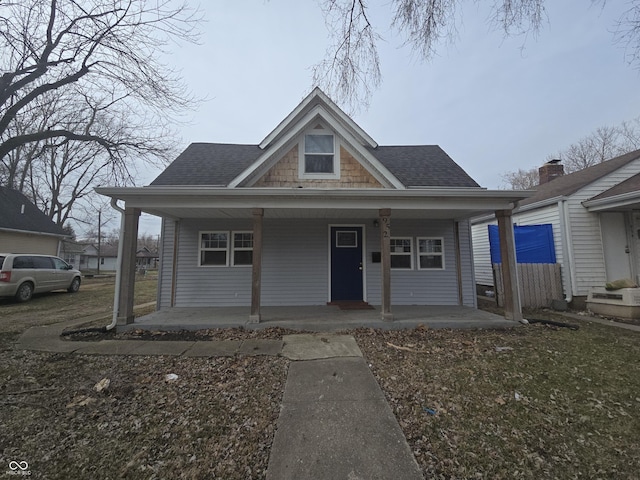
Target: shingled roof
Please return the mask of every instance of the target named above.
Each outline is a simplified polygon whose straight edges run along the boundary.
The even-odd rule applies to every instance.
[[[633,176],[609,189],[590,199],[591,200],[597,200],[614,197],[615,196],[633,192],[640,192],[640,173]]]
[[[223,144],[215,143],[192,143],[150,184],[154,186],[179,186],[188,185],[211,186],[226,186],[257,159],[263,151],[256,145]]]
[[[640,149],[570,174],[557,177],[549,182],[538,186],[534,195],[520,202],[519,206],[524,206],[560,196],[567,196],[572,194],[587,185],[607,175],[633,161],[640,158]]]
[[[0,187],[0,229],[5,229],[65,236],[65,233],[61,227],[57,225],[46,215],[42,212],[25,196],[16,190],[5,187]]]
[[[380,146],[368,149],[390,172],[407,187],[480,187],[457,163],[455,163],[439,145],[423,145],[421,146]]]
[[[184,151],[150,184],[154,186],[183,186],[187,185],[208,186],[225,186],[256,161],[263,152],[258,145],[248,145],[205,143],[193,143]],[[381,146],[367,149],[377,159],[401,182],[408,187],[480,187],[477,183],[437,145],[425,145],[421,146]]]

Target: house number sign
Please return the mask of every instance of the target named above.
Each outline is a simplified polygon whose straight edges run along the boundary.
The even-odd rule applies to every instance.
[[[383,238],[390,238],[390,233],[391,227],[390,220],[388,216],[383,216],[382,218],[381,216],[382,228],[382,232]]]

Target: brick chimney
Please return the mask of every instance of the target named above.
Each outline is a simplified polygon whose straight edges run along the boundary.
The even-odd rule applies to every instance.
[[[564,176],[564,169],[560,159],[554,159],[549,161],[542,166],[538,169],[539,175],[539,185],[545,184],[554,179],[560,176]]]

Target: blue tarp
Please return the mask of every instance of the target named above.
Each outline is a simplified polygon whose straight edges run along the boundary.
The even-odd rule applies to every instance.
[[[554,246],[552,224],[541,224],[543,225],[514,226],[514,232],[517,263],[556,263],[555,247]],[[498,225],[488,225],[489,234],[491,261],[493,263],[501,263],[501,258]]]

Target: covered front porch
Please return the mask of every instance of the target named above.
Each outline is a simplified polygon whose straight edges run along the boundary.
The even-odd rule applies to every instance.
[[[258,323],[250,323],[247,307],[175,307],[163,309],[135,319],[134,323],[118,326],[118,331],[126,331],[135,329],[168,331],[185,330],[197,330],[213,328],[234,328],[261,329],[277,327],[305,331],[324,332],[346,330],[358,328],[397,329],[415,328],[421,325],[427,328],[439,329],[444,328],[509,328],[519,324],[485,311],[463,306],[394,306],[394,322],[382,320],[380,307],[375,306],[370,309],[344,310],[332,305],[325,306],[296,306],[262,307],[262,320]]]
[[[312,312],[322,322],[335,322],[344,328],[375,325],[384,328],[385,322],[393,322],[393,327],[405,328],[436,319],[439,303],[450,305],[443,320],[473,321],[473,326],[480,326],[477,319],[483,314],[468,305],[475,305],[468,219],[489,211],[494,212],[498,219],[504,265],[505,318],[517,321],[522,319],[515,266],[515,255],[511,211],[517,201],[528,196],[528,192],[490,191],[479,188],[369,189],[345,189],[332,191],[324,189],[290,188],[145,187],[141,188],[104,188],[97,192],[112,197],[112,205],[122,212],[120,267],[116,288],[118,326],[124,327],[134,323],[133,296],[138,218],[142,211],[160,216],[172,225],[163,232],[173,241],[165,247],[164,272],[164,301],[154,319],[164,318],[166,326],[177,321],[181,328],[190,323],[186,315],[208,320],[207,327],[217,327],[234,318],[233,326],[253,324],[276,327],[276,322],[303,322],[299,312]],[[363,283],[376,284],[373,303],[380,305],[372,310],[352,312],[318,305],[317,298],[287,312],[289,303],[291,299],[281,298],[274,303],[273,297],[264,299],[264,290],[274,282],[273,257],[266,259],[272,268],[267,280],[264,267],[264,239],[275,232],[276,226],[304,224],[303,233],[314,229],[314,221],[323,228],[345,221],[350,225],[365,225],[369,229],[371,242],[359,265]],[[197,252],[197,243],[193,242],[199,223],[214,222],[243,222],[241,230],[250,230],[252,237],[252,257],[249,280],[241,292],[234,288],[233,298],[248,294],[250,308],[230,309],[220,306],[190,309],[195,298],[180,297],[180,286],[189,281],[198,288],[206,281],[203,268],[194,262],[195,254],[180,256],[183,251]],[[450,263],[446,271],[451,281],[448,299],[434,298],[427,304],[406,300],[392,305],[391,242],[392,235],[419,235],[406,232],[406,226],[411,222],[446,224],[449,243],[447,257]],[[324,263],[307,270],[311,273],[325,271],[330,268]],[[316,251],[315,257],[325,261],[328,253]],[[329,239],[322,231],[318,236],[326,247]],[[124,210],[116,205],[117,199],[125,202]],[[373,253],[377,254],[379,265],[373,266]],[[330,295],[323,295],[328,302],[336,299]],[[375,269],[379,273],[365,277]],[[361,300],[372,302],[366,295]],[[200,328],[207,328],[200,319]]]

